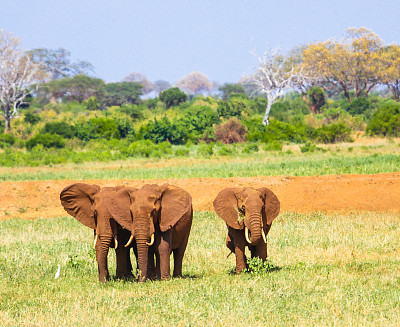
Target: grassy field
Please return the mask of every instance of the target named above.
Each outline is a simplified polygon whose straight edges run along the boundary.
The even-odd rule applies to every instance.
[[[274,267],[270,273],[233,275],[234,255],[227,258],[228,250],[225,246],[226,228],[222,220],[211,212],[196,212],[188,247],[184,261],[184,278],[138,284],[134,282],[113,280],[103,285],[99,283],[92,245],[93,232],[71,217],[50,219],[0,221],[0,321],[2,326],[119,326],[127,324],[135,326],[359,326],[400,326],[400,222],[397,216],[388,214],[340,215],[329,216],[317,213],[305,215],[287,213],[279,216],[274,223],[269,234],[269,257]],[[109,259],[111,276],[115,274],[115,256],[112,252]],[[58,265],[62,265],[60,279],[53,279]]]
[[[323,151],[301,153],[299,145],[286,146],[282,152],[269,152],[228,157],[194,158],[133,159],[129,160],[104,163],[91,163],[73,164],[39,167],[16,167],[12,168],[0,167],[0,181],[45,180],[55,180],[68,179],[77,180],[100,179],[146,179],[208,177],[218,177],[222,178],[233,177],[272,176],[305,176],[339,174],[370,174],[394,172],[398,171],[400,166],[400,146],[395,142],[388,140],[365,140],[364,143],[348,143],[325,146]]]

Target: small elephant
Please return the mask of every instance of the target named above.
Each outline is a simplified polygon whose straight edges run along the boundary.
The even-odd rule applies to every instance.
[[[121,226],[132,233],[131,238],[125,247],[135,238],[137,246],[139,268],[141,272],[140,281],[158,278],[165,280],[170,278],[170,255],[173,251],[174,261],[173,277],[182,276],[182,262],[188,241],[193,218],[192,199],[189,193],[180,188],[166,184],[160,186],[146,184],[141,189],[131,188],[120,189],[112,200],[111,211],[114,218]]]
[[[245,251],[245,245],[249,248],[251,253],[251,257],[258,257],[265,261],[267,257],[267,241],[266,237],[271,227],[272,221],[278,216],[280,209],[280,202],[274,193],[266,187],[256,189],[249,187],[243,188],[227,188],[223,190],[218,194],[213,203],[216,213],[226,222],[228,229],[228,233],[226,245],[236,255],[236,274],[241,273],[247,266]]]
[[[132,277],[132,267],[130,257],[129,248],[122,246],[129,240],[131,233],[127,230],[122,228],[113,218],[109,210],[111,200],[117,195],[117,191],[125,187],[107,187],[100,189],[100,186],[81,183],[75,183],[64,188],[60,195],[61,204],[68,213],[86,226],[93,229],[95,233],[95,238],[94,245],[96,252],[96,257],[98,265],[99,277],[100,283],[109,279],[109,275],[107,261],[108,252],[110,247],[115,247],[117,264],[116,273],[117,277]]]

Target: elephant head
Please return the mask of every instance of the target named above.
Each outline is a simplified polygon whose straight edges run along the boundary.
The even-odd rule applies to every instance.
[[[141,274],[141,281],[145,281],[147,274],[149,247],[155,243],[155,235],[161,234],[171,229],[191,208],[191,198],[189,194],[181,188],[172,186],[167,184],[160,186],[154,184],[152,185],[144,185],[141,189],[131,188],[126,188],[117,192],[117,196],[112,200],[111,210],[115,220],[123,227],[131,231],[131,238],[125,246],[129,245],[131,241],[135,238],[137,246],[138,256],[138,263]]]
[[[96,255],[99,268],[99,278],[101,282],[108,278],[107,258],[109,247],[113,245],[116,249],[118,246],[118,242],[117,238],[118,228],[116,221],[112,219],[112,216],[109,210],[111,200],[122,187],[106,187],[102,189],[97,185],[92,185],[81,183],[75,183],[64,188],[60,195],[61,203],[66,211],[87,227],[92,228],[95,232],[95,238],[94,245],[96,249]]]
[[[213,203],[216,212],[226,223],[230,227],[234,229],[244,229],[246,240],[249,244],[257,244],[261,239],[266,243],[266,236],[274,219],[278,216],[280,209],[280,203],[277,197],[272,191],[265,187],[257,189],[248,187],[244,188],[228,188],[223,190],[218,194]]]

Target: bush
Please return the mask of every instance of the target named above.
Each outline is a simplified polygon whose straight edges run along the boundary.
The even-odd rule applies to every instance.
[[[273,142],[269,142],[263,145],[263,150],[266,151],[282,151],[283,146],[282,143],[275,141],[271,141]]]
[[[32,125],[34,125],[41,121],[41,119],[40,115],[36,114],[31,111],[26,111],[24,115],[24,122],[28,123]]]
[[[400,103],[390,100],[381,105],[375,113],[368,124],[366,128],[366,134],[370,135],[390,136],[397,137],[400,135]]]
[[[182,123],[190,133],[190,138],[194,141],[198,140],[206,135],[213,135],[213,125],[219,123],[219,117],[215,110],[207,106],[194,106],[196,107],[191,107],[186,111],[184,116],[182,120]]]
[[[154,143],[160,143],[166,141],[176,145],[181,144],[185,144],[187,137],[187,132],[183,125],[179,124],[175,122],[171,122],[165,115],[162,119],[158,120],[155,117],[154,121],[150,121],[145,125],[140,128],[140,133],[144,139],[150,140]]]
[[[258,133],[252,135],[251,140],[254,141],[261,141],[265,143],[268,143],[272,141],[286,142],[297,143],[303,143],[307,140],[313,136],[313,129],[312,127],[299,122],[294,124],[286,123],[275,119],[271,119],[268,126],[264,126],[263,133],[261,126]]]
[[[300,149],[302,153],[309,152],[314,152],[318,150],[325,152],[326,150],[320,147],[316,146],[317,145],[311,142],[306,142],[305,145],[300,147]]]
[[[353,141],[352,140],[351,135],[351,129],[343,123],[336,123],[329,125],[325,125],[321,127],[314,130],[314,136],[317,141],[323,143],[349,142]]]
[[[160,100],[165,103],[167,109],[171,107],[172,106],[176,106],[182,103],[187,101],[187,95],[178,88],[176,87],[162,91],[159,96]]]
[[[217,141],[220,141],[225,144],[237,143],[246,141],[247,131],[247,127],[240,123],[240,121],[236,118],[231,118],[227,121],[215,127],[215,136]]]
[[[214,145],[216,145],[212,142],[208,143],[202,142],[200,142],[197,149],[197,153],[203,156],[209,156],[213,155],[214,151]]]
[[[3,148],[7,146],[11,146],[11,145],[15,144],[16,140],[16,139],[13,135],[9,134],[0,134],[0,148]]]
[[[255,153],[259,151],[259,148],[257,144],[255,143],[248,143],[250,144],[246,144],[244,148],[242,149],[242,153],[250,154],[251,153]]]
[[[217,112],[220,117],[228,118],[233,117],[241,118],[242,114],[250,113],[250,108],[248,103],[249,101],[239,97],[233,97],[227,101],[220,101],[217,108]]]
[[[190,152],[189,149],[183,148],[179,148],[175,150],[174,155],[177,156],[188,156]]]
[[[223,156],[227,156],[236,154],[236,149],[234,147],[224,144],[218,149],[217,154],[218,155]]]
[[[76,136],[80,139],[86,141],[93,139],[99,139],[103,138],[108,140],[113,138],[120,139],[120,133],[117,126],[116,122],[112,119],[100,117],[101,118],[92,118],[85,122],[76,125]]]
[[[66,123],[66,122],[61,121],[63,122],[47,122],[43,128],[41,132],[43,134],[56,134],[61,136],[64,138],[72,138],[75,136],[76,132],[75,127]]]
[[[59,135],[55,134],[46,133],[44,134],[39,134],[29,139],[26,143],[26,147],[27,149],[31,149],[37,145],[41,145],[46,148],[61,148],[65,147],[65,142],[63,138]]]

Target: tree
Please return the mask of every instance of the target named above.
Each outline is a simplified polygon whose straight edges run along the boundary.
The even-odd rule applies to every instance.
[[[70,58],[71,54],[70,52],[63,48],[59,48],[55,50],[42,48],[38,48],[30,51],[29,53],[33,62],[38,64],[42,64],[44,70],[47,74],[49,80],[66,78],[75,75],[79,74],[84,75],[88,75],[94,72],[94,68],[93,65],[86,61],[79,61],[72,63]]]
[[[77,101],[81,103],[91,97],[95,97],[98,99],[102,99],[104,95],[105,84],[103,80],[97,78],[93,78],[86,75],[75,75],[75,76],[62,79],[58,80],[53,80],[45,84],[41,89],[41,93],[48,95],[54,99],[60,99],[62,98],[68,101]]]
[[[302,68],[311,76],[328,84],[336,87],[337,91],[343,91],[349,102],[351,102],[350,90],[354,90],[354,94],[355,98],[367,95],[371,90],[375,86],[380,82],[379,77],[379,72],[382,68],[382,62],[380,54],[383,43],[381,39],[374,33],[370,30],[362,27],[360,28],[351,28],[346,31],[345,38],[339,41],[335,41],[331,40],[322,42],[318,42],[307,47],[303,52],[303,64]]]
[[[158,94],[159,94],[163,91],[168,89],[171,88],[171,84],[167,81],[163,80],[158,80],[154,82],[154,91]]]
[[[315,86],[310,89],[308,93],[309,99],[309,105],[311,110],[314,114],[319,113],[321,112],[321,108],[325,105],[326,101],[325,97],[325,93],[323,89]]]
[[[263,57],[259,57],[254,51],[253,53],[256,57],[259,63],[256,72],[252,75],[246,77],[247,83],[253,84],[255,87],[253,94],[262,93],[267,97],[268,102],[263,120],[264,125],[269,125],[269,115],[272,104],[289,90],[292,85],[293,72],[294,70],[289,60],[281,54],[279,50],[275,48],[276,49],[269,49],[265,51]]]
[[[383,48],[381,53],[383,65],[383,69],[380,70],[382,83],[387,85],[392,93],[393,98],[395,101],[399,101],[400,95],[400,46],[394,44],[387,47]]]
[[[190,95],[197,95],[210,92],[213,88],[213,84],[204,73],[200,72],[192,72],[178,81],[175,85],[181,89],[186,93]]]
[[[142,95],[142,91],[143,87],[140,83],[136,82],[122,82],[118,83],[109,83],[105,85],[105,96],[103,102],[106,106],[120,106],[124,104],[140,104],[141,102],[140,96]]]
[[[147,78],[144,74],[136,72],[132,72],[123,79],[123,82],[135,82],[140,83],[143,87],[143,93],[146,94],[147,94],[153,91],[155,87],[153,83],[147,79]]]
[[[26,97],[31,94],[44,79],[45,75],[40,64],[35,64],[27,53],[19,49],[20,39],[7,32],[0,30],[0,98],[1,112],[5,119],[5,133],[10,133],[10,122],[12,118],[19,114],[19,107],[23,104]]]
[[[187,95],[178,88],[177,87],[173,87],[173,88],[168,89],[161,92],[159,97],[161,101],[165,103],[167,109],[173,106],[179,105],[179,104],[187,101]]]
[[[246,95],[246,91],[243,85],[239,84],[237,84],[225,83],[224,85],[219,87],[219,91],[223,92],[222,93],[222,98],[223,100],[227,100],[231,94],[241,94]]]

